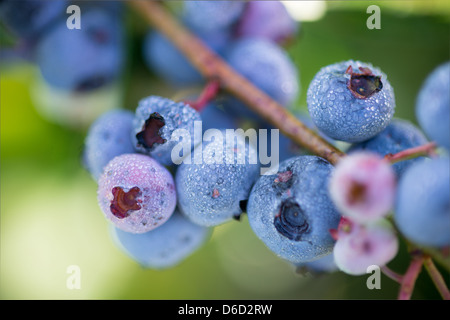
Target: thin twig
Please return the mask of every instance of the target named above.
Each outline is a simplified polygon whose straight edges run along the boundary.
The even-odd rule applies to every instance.
[[[129,0],[130,4],[154,27],[168,38],[184,55],[201,74],[208,80],[219,80],[222,89],[233,95],[242,101],[251,109],[277,128],[293,141],[333,164],[337,163],[345,154],[311,130],[291,113],[231,68],[220,56],[210,49],[197,37],[188,30],[172,16],[173,15],[159,3],[155,1]]]
[[[431,257],[430,256],[426,256],[424,260],[424,265],[435,285],[444,300],[450,300],[450,292],[441,274],[434,264]]]

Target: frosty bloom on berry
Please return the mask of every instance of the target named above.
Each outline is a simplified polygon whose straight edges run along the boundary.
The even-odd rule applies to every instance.
[[[174,182],[170,172],[156,161],[147,155],[137,154],[123,154],[116,157],[108,163],[98,181],[98,202],[100,207],[108,220],[110,220],[115,226],[124,231],[134,233],[143,233],[151,230],[165,223],[174,211],[176,203],[176,196]]]
[[[342,159],[336,166],[331,177],[329,187],[331,196],[334,202],[343,215],[350,217],[361,223],[375,220],[386,215],[391,209],[393,205],[395,196],[396,178],[393,170],[390,164],[378,155],[370,152],[356,152]]]
[[[252,144],[248,143],[243,135],[235,134],[236,140],[227,138],[219,139],[217,134],[212,141],[205,141],[194,149],[194,163],[183,162],[177,169],[176,176],[176,184],[178,200],[178,208],[193,222],[203,226],[216,226],[238,217],[242,213],[241,202],[247,200],[252,186],[259,176],[260,164],[251,160],[256,158],[256,149]],[[196,161],[195,156],[201,154],[200,161]],[[226,138],[225,129],[219,132]]]
[[[201,136],[194,134],[194,121],[201,121],[200,114],[188,105],[181,102],[177,103],[169,99],[157,96],[151,96],[140,100],[139,104],[135,112],[135,117],[133,121],[132,140],[136,151],[150,155],[159,162],[164,165],[173,165],[171,154],[173,147],[179,142],[172,139],[172,133],[177,129],[185,129],[190,133],[191,141],[191,150],[201,142]]]
[[[385,74],[379,69],[370,64],[357,61],[349,60],[324,67],[316,74],[308,89],[307,96],[308,109],[317,128],[331,138],[348,142],[360,142],[371,138],[383,130],[390,122],[393,116],[395,107],[395,99],[393,90]]]
[[[337,232],[337,240],[333,250],[334,261],[339,269],[347,274],[356,275],[366,274],[368,267],[372,265],[380,266],[384,266],[394,258],[398,251],[398,239],[390,223],[386,220],[382,218],[375,222],[363,225],[360,225],[348,219],[343,219],[339,225]]]

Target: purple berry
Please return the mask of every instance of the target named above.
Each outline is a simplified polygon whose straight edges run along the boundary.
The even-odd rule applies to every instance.
[[[176,193],[173,178],[169,171],[155,160],[146,155],[138,154],[124,154],[116,157],[108,163],[98,181],[98,202],[100,207],[108,220],[109,220],[117,227],[127,232],[136,233],[143,233],[152,230],[166,222],[174,211],[176,203]]]
[[[330,180],[330,194],[334,202],[343,215],[350,217],[361,223],[373,221],[387,215],[393,206],[395,197],[396,179],[392,166],[385,160],[376,154],[368,152],[357,152],[348,155],[337,163]]]
[[[200,30],[204,30],[209,32],[214,31],[218,31],[229,28],[239,19],[247,3],[243,1],[184,1],[184,8],[183,17],[188,23],[190,25]]]
[[[239,21],[237,28],[237,33],[239,37],[261,37],[279,43],[281,43],[293,37],[297,31],[298,26],[296,21],[291,17],[286,8],[280,1],[249,1]]]
[[[385,265],[395,257],[398,251],[398,239],[391,224],[386,219],[380,219],[373,223],[364,225],[360,225],[344,218],[340,223],[337,235],[337,240],[333,252],[335,262],[339,269],[347,274],[356,275],[366,274],[368,267],[374,265],[381,267]]]

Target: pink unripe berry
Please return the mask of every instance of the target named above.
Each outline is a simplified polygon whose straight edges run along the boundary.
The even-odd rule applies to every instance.
[[[369,267],[374,265],[380,267],[384,266],[395,257],[398,251],[398,239],[391,224],[385,219],[380,219],[373,223],[364,225],[360,225],[348,219],[343,218],[337,232],[337,240],[333,252],[335,263],[340,270],[348,274],[355,275],[359,275],[366,274]]]
[[[121,230],[133,233],[143,233],[151,230],[165,223],[174,211],[176,204],[176,193],[173,178],[170,172],[155,160],[149,156],[140,154],[124,154],[114,158],[108,163],[98,181],[98,202],[100,207],[108,220]]]
[[[395,174],[390,163],[379,156],[375,154],[367,152],[355,152],[342,159],[336,166],[332,174],[329,185],[331,198],[342,215],[349,217],[360,223],[364,223],[374,221],[386,215],[392,208],[395,197],[396,181]]]

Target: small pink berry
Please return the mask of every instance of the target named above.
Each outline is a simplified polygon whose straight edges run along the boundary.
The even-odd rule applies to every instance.
[[[124,154],[114,158],[108,163],[98,181],[98,203],[106,218],[112,222],[115,226],[124,231],[134,233],[143,233],[154,229],[166,222],[175,210],[177,200],[173,178],[169,171],[155,160],[149,156],[141,154]]]
[[[333,251],[335,263],[340,270],[348,274],[355,275],[361,275],[366,273],[369,266],[375,265],[380,267],[385,265],[395,257],[398,251],[398,239],[391,224],[387,220],[382,218],[373,223],[362,225],[358,224],[347,219],[344,223],[340,224],[337,233],[337,239]]]
[[[378,155],[367,152],[356,152],[347,156],[338,163],[335,168],[330,179],[330,195],[337,208],[340,210],[342,215],[347,216],[360,223],[364,223],[374,221],[388,214],[392,208],[394,203],[396,186],[396,181],[395,174],[390,163],[385,160]]]

